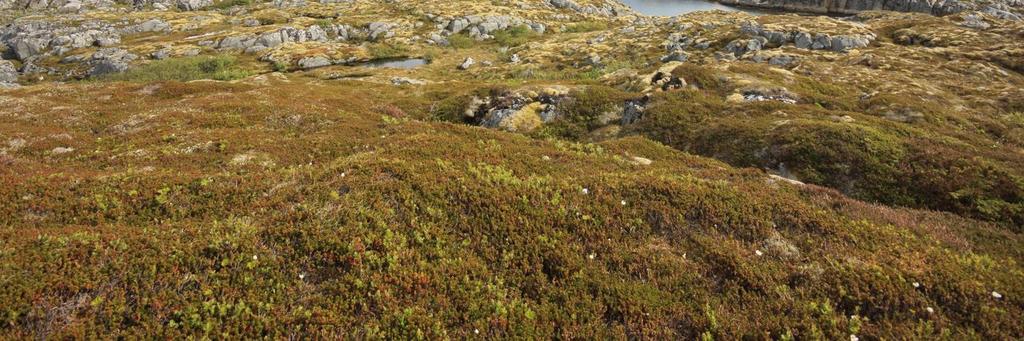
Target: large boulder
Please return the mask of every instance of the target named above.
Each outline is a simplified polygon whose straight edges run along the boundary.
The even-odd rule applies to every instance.
[[[14,41],[9,42],[9,46],[15,57],[19,60],[26,61],[33,57],[42,54],[48,42],[46,39],[25,37],[13,40]]]
[[[300,59],[297,64],[299,68],[306,70],[328,66],[332,65],[331,60],[325,57],[321,56],[311,56]]]
[[[179,10],[186,11],[193,11],[200,10],[209,6],[213,4],[212,0],[176,0],[176,6]]]

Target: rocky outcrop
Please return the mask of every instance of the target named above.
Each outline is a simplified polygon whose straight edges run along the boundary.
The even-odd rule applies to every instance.
[[[511,16],[492,16],[470,15],[461,17],[448,18],[436,16],[431,16],[432,19],[438,32],[431,35],[428,40],[440,45],[447,45],[447,40],[445,37],[457,34],[464,33],[477,40],[485,40],[494,38],[493,34],[498,31],[505,30],[517,27],[526,27],[535,33],[542,34],[547,31],[547,26],[542,23]]]
[[[304,29],[299,29],[291,27],[285,27],[275,31],[258,34],[231,36],[226,37],[216,44],[217,49],[224,50],[242,50],[248,53],[253,53],[267,49],[276,47],[282,44],[294,42],[298,43],[310,41],[324,42],[328,41],[328,34],[320,26],[312,25]]]
[[[881,10],[904,12],[926,13],[939,16],[952,14],[970,10],[979,10],[990,11],[994,13],[1007,14],[1011,17],[1021,18],[1004,7],[1016,5],[1019,11],[1024,10],[1016,0],[997,0],[985,5],[969,1],[951,0],[864,0],[842,1],[820,0],[717,0],[722,4],[770,9],[777,10],[816,13],[841,14],[855,14],[862,11]]]
[[[23,61],[29,61],[43,56],[52,55],[62,56],[73,50],[88,47],[112,47],[120,44],[122,35],[127,35],[151,32],[168,32],[172,30],[171,25],[164,21],[157,19],[153,19],[136,24],[120,27],[101,21],[88,21],[71,25],[65,25],[58,22],[32,21],[16,22],[0,29],[0,43],[6,46],[14,58]]]
[[[794,44],[797,48],[813,50],[829,50],[837,52],[842,52],[852,49],[867,47],[877,37],[872,33],[833,34],[818,32],[811,32],[797,29],[787,30],[774,30],[749,21],[741,26],[741,32],[754,37],[748,40],[735,40],[726,45],[726,50],[733,53],[738,57],[748,52],[754,52],[766,47],[776,47],[788,44]]]

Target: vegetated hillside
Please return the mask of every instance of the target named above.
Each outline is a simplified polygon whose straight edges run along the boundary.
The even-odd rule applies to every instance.
[[[327,85],[296,80],[262,85],[214,83],[84,84],[27,88],[6,94],[2,133],[29,137],[21,148],[6,153],[0,190],[3,229],[0,248],[0,301],[5,302],[3,334],[11,338],[193,335],[226,336],[477,337],[632,337],[675,338],[802,337],[847,338],[849,334],[895,338],[927,337],[1010,338],[1021,336],[1021,238],[999,227],[946,214],[887,208],[853,201],[825,188],[801,185],[683,153],[639,137],[592,144],[542,140],[480,128],[413,120],[394,108],[376,106],[378,91],[355,82]]]
[[[273,2],[137,1],[132,7],[106,2],[19,2],[2,12],[0,76],[0,338],[362,338],[385,339],[503,338],[726,339],[1023,339],[1024,251],[1024,86],[1019,5],[972,3],[947,16],[867,11],[851,17],[699,12],[670,18],[641,16],[616,1],[417,1]]]

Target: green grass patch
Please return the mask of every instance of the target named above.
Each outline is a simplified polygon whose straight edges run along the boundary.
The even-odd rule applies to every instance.
[[[503,46],[514,47],[522,45],[526,43],[531,39],[538,36],[535,32],[531,30],[529,26],[521,25],[492,33],[497,43]]]
[[[398,58],[407,57],[410,51],[408,47],[400,44],[379,43],[368,46],[368,50],[371,56],[376,59]]]
[[[569,33],[577,33],[597,31],[604,30],[608,29],[608,25],[606,22],[598,21],[583,21],[575,24],[567,25],[564,32]]]
[[[100,77],[104,80],[145,82],[160,81],[188,81],[201,79],[230,80],[240,79],[250,76],[253,72],[240,66],[235,56],[198,56],[194,57],[179,58],[156,61],[135,68],[123,73]]]

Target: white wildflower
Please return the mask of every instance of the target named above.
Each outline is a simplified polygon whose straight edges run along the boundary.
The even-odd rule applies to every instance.
[[[623,206],[627,205],[627,204],[626,200],[621,200],[621,205]]]
[[[855,334],[851,334],[850,337],[850,341],[859,341],[859,339]]]
[[[913,282],[912,284],[914,288],[918,288],[920,287],[920,283],[918,282]]]
[[[583,187],[582,192],[584,195],[589,194],[589,190],[588,188],[584,188]]]
[[[932,307],[928,307],[927,306],[926,311],[930,314],[934,313],[934,309]]]
[[[755,254],[758,256],[763,256],[763,252],[760,250],[755,250]]]
[[[591,261],[592,260],[596,258],[596,253],[592,253],[588,255],[588,257]]]
[[[1002,294],[999,293],[995,291],[992,291],[991,296],[996,299],[1000,299],[1003,298]]]

